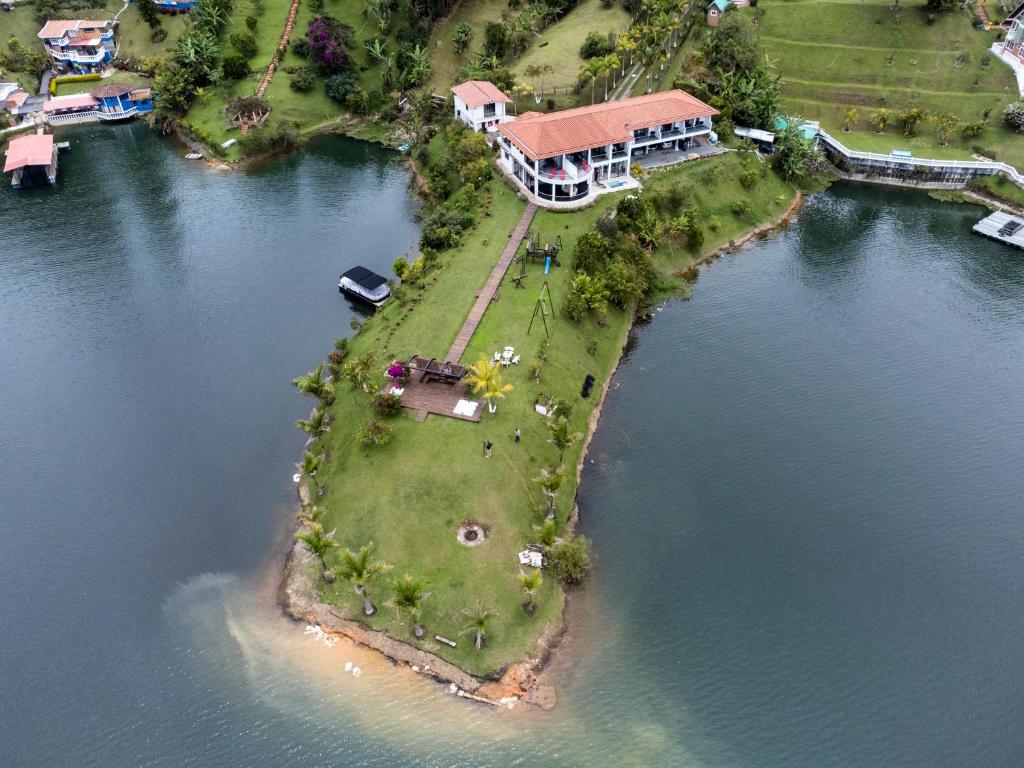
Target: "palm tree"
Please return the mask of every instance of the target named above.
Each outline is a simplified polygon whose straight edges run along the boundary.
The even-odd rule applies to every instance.
[[[502,384],[500,370],[500,363],[481,356],[476,364],[470,366],[470,372],[465,382],[471,387],[474,394],[481,394],[488,403],[488,409],[492,414],[497,410],[494,400],[502,398],[514,388],[509,384]]]
[[[524,612],[532,616],[536,608],[533,597],[537,590],[541,587],[543,580],[542,574],[540,570],[533,570],[528,573],[520,572],[518,578],[527,596],[527,601],[523,606]]]
[[[419,622],[422,601],[429,597],[430,593],[425,590],[430,585],[426,579],[416,579],[407,574],[400,580],[396,579],[391,581],[390,585],[394,593],[389,603],[396,609],[396,620],[400,620],[400,610],[407,610],[414,622],[413,631],[415,637],[422,638],[426,633],[425,627]]]
[[[496,371],[493,378],[489,381],[485,390],[481,395],[488,402],[488,409],[490,413],[496,413],[496,400],[504,398],[507,393],[511,392],[514,388],[512,384],[503,384],[500,377],[500,371]]]
[[[408,53],[408,61],[409,65],[406,71],[406,79],[410,85],[414,86],[422,83],[430,76],[431,68],[431,64],[429,53],[421,47],[418,43],[413,50]]]
[[[844,126],[843,128],[844,132],[850,132],[858,117],[858,110],[855,108],[848,108],[844,114]]]
[[[481,603],[478,602],[475,608],[471,610],[464,610],[463,613],[470,618],[471,624],[459,634],[465,634],[470,632],[474,632],[474,645],[477,650],[481,649],[486,641],[486,634],[488,623],[498,615],[494,612],[483,608]]]
[[[329,399],[333,394],[333,387],[331,383],[326,381],[323,377],[324,364],[322,363],[312,371],[303,376],[293,379],[292,384],[303,394],[315,397],[322,401]]]
[[[592,93],[591,103],[593,104],[595,100],[595,87],[597,78],[601,76],[602,72],[602,65],[599,58],[589,60],[580,67],[579,74],[579,79],[581,83],[585,83],[590,82]]]
[[[550,441],[558,448],[560,452],[559,463],[561,464],[564,457],[564,451],[573,445],[582,435],[578,432],[573,432],[569,423],[565,417],[560,417],[548,425],[552,436]]]
[[[556,521],[552,518],[545,518],[544,522],[540,525],[533,525],[533,529],[539,540],[545,547],[550,547],[555,544],[557,537],[557,532]]]
[[[611,53],[601,58],[603,68],[605,91],[603,100],[608,101],[608,83],[609,75],[613,75],[615,71],[619,68],[621,61],[615,53]]]
[[[358,552],[353,552],[346,548],[341,554],[341,563],[334,568],[334,573],[353,584],[354,589],[357,594],[364,595],[364,615],[371,616],[377,611],[369,599],[367,588],[369,583],[377,578],[390,569],[391,565],[383,561],[370,561],[375,547],[372,541],[360,548]]]
[[[307,525],[314,523],[320,522],[324,511],[321,507],[314,505],[310,506],[303,506],[298,515],[298,519],[303,523]]]
[[[323,468],[324,464],[323,456],[307,449],[304,451],[302,462],[296,465],[299,470],[300,476],[308,479],[313,485],[318,494],[320,489],[316,477],[317,473]]]
[[[339,544],[333,539],[336,529],[326,533],[321,522],[316,521],[309,524],[309,530],[297,532],[295,538],[302,541],[310,552],[319,559],[325,579],[329,581],[328,574],[334,574],[328,568],[326,562],[326,555]]]
[[[547,518],[555,518],[555,501],[557,493],[564,481],[564,468],[561,464],[551,468],[542,468],[538,477],[533,480],[541,486],[544,497],[547,504],[547,508],[545,513]]]
[[[304,420],[300,419],[295,422],[296,427],[310,435],[310,442],[319,438],[328,431],[328,418],[322,408],[317,408],[313,412],[308,420]]]

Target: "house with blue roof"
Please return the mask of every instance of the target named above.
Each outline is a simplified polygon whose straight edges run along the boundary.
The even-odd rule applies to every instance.
[[[711,27],[716,27],[719,23],[722,17],[729,8],[734,8],[745,7],[751,5],[750,0],[711,0],[707,7],[706,24]]]

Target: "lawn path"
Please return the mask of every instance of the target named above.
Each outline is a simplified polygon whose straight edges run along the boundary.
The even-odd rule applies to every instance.
[[[477,296],[475,304],[457,336],[445,359],[454,362],[460,359],[495,294],[531,223],[537,208],[536,204],[530,202],[524,211],[520,220],[513,231],[503,252],[483,288]]]
[[[294,24],[301,0],[292,0],[287,20],[276,51],[256,92],[257,97],[263,97],[267,89],[279,63],[287,47]]]
[[[882,53],[890,53],[895,51],[902,53],[940,54],[955,54],[963,52],[963,49],[911,48],[896,44],[888,47],[878,47],[806,40],[795,39],[761,34],[761,40],[786,45],[856,51],[876,51]]]

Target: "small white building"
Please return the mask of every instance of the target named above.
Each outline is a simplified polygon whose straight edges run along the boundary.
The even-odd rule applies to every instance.
[[[492,130],[502,123],[514,118],[506,113],[506,105],[512,103],[511,99],[489,81],[468,81],[455,86],[451,89],[454,95],[454,116],[477,132],[482,129]]]

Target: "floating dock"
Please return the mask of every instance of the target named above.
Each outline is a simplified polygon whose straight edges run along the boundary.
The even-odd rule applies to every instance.
[[[1024,217],[1015,216],[1004,212],[999,211],[991,214],[983,219],[973,226],[973,231],[991,239],[1024,249]]]
[[[15,138],[10,142],[6,155],[4,173],[12,172],[11,184],[14,189],[20,189],[32,183],[56,184],[58,164],[58,148],[52,135],[38,134]]]

